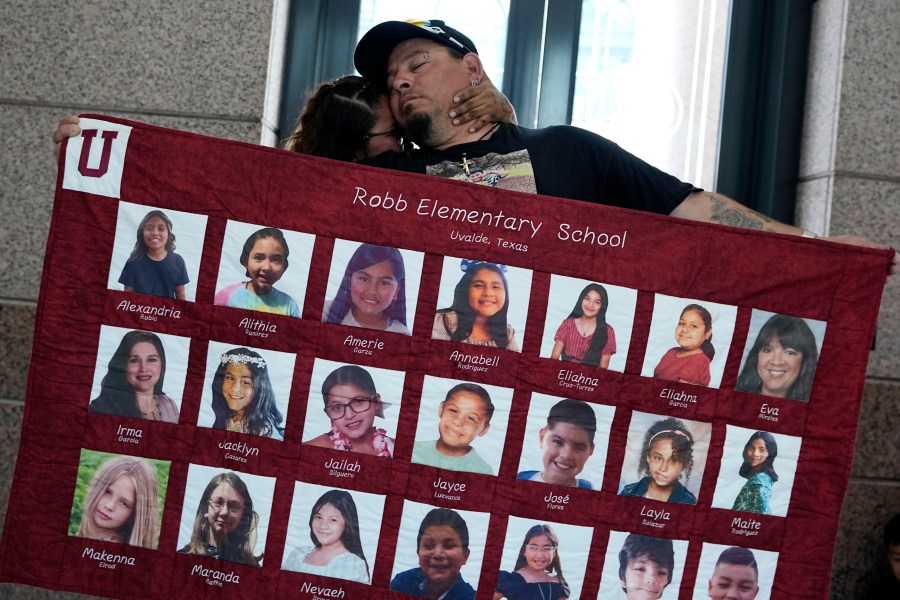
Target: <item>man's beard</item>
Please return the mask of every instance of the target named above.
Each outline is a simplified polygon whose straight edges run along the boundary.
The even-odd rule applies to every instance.
[[[409,117],[404,125],[404,130],[409,139],[416,143],[420,147],[429,148],[434,146],[432,138],[433,134],[432,118],[429,114],[421,112],[413,114]]]

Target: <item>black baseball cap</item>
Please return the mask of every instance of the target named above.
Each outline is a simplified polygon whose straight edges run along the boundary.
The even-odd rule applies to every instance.
[[[387,90],[387,64],[391,53],[397,45],[409,39],[422,38],[433,41],[465,54],[478,52],[473,42],[466,36],[457,30],[448,26],[441,20],[411,20],[407,21],[389,21],[378,24],[371,29],[359,40],[354,55],[354,64],[359,73],[379,89]]]

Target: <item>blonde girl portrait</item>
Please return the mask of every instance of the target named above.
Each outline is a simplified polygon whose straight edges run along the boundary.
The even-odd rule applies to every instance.
[[[168,479],[168,462],[83,450],[78,474],[69,531],[70,535],[96,540],[119,543],[152,549],[157,547],[162,506]]]

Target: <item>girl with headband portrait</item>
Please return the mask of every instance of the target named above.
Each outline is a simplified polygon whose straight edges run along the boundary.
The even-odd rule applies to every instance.
[[[234,283],[224,288],[217,293],[214,300],[215,305],[232,307],[300,318],[300,310],[295,300],[289,295],[274,288],[289,266],[288,258],[290,251],[283,233],[280,229],[269,227],[258,230],[251,234],[244,243],[239,260],[249,281]]]
[[[358,513],[353,497],[346,491],[333,489],[322,495],[313,506],[309,519],[310,536],[313,546],[301,546],[292,551],[285,562],[283,569],[348,580],[366,584],[370,583],[370,573],[360,537]]]
[[[175,238],[172,221],[161,210],[152,210],[145,215],[137,228],[135,245],[124,266],[118,282],[124,284],[124,291],[185,300],[185,285],[190,281],[184,260],[181,256],[175,253]]]
[[[772,397],[808,402],[818,361],[818,350],[815,337],[806,322],[801,318],[775,314],[769,318],[760,330],[740,372],[735,389],[739,391],[754,393]]]
[[[693,453],[694,439],[681,420],[669,417],[654,423],[645,434],[637,470],[644,477],[637,482],[625,485],[618,494],[626,496],[638,496],[660,501],[693,504],[697,502],[695,495],[679,481],[683,474],[686,481],[690,476],[693,465]]]
[[[212,408],[215,418],[212,428],[214,428],[283,440],[282,416],[276,404],[275,394],[271,384],[266,361],[256,352],[243,346],[226,351],[221,357],[211,385],[212,397]]]
[[[322,393],[325,412],[332,424],[331,430],[304,443],[314,446],[390,458],[393,453],[394,439],[387,436],[386,429],[374,427],[375,417],[384,418],[384,408],[391,405],[382,401],[381,396],[377,391],[372,376],[364,368],[354,365],[343,365],[328,375],[322,385]]]
[[[89,412],[173,423],[177,423],[179,419],[179,410],[175,402],[163,392],[166,368],[166,354],[161,340],[155,333],[134,330],[125,334],[110,360],[107,373],[102,379],[100,393],[89,405]]]
[[[699,385],[708,386],[711,380],[710,365],[715,353],[712,343],[712,317],[708,310],[697,304],[689,304],[682,312],[675,330],[675,339],[679,346],[666,351],[653,372],[655,378]]]
[[[774,469],[774,461],[778,453],[778,447],[775,437],[770,433],[756,430],[743,448],[743,462],[738,473],[747,480],[735,500],[732,510],[737,510],[762,514],[771,514],[770,502],[773,483],[778,481],[778,476]]]
[[[214,476],[205,488],[198,505],[190,540],[179,552],[185,554],[205,556],[232,562],[259,567],[263,556],[254,554],[259,516],[253,509],[253,502],[246,484],[234,472],[223,472]]]
[[[348,263],[335,298],[325,302],[323,309],[323,322],[405,334],[410,334],[406,324],[405,270],[402,254],[395,248],[362,243],[356,250]]]
[[[602,285],[595,283],[590,283],[582,290],[578,300],[568,317],[561,323],[554,337],[554,345],[551,352],[551,359],[583,364],[589,366],[596,366],[607,370],[612,355],[616,353],[616,342],[614,330],[605,320],[608,307],[608,293]]]
[[[432,332],[432,339],[453,341],[483,346],[502,348],[518,352],[519,348],[515,338],[515,330],[506,322],[509,304],[509,287],[505,276],[506,266],[488,262],[463,260],[460,266],[464,273],[455,288],[452,305],[448,308],[439,309],[435,316]]]
[[[558,537],[550,526],[545,524],[538,524],[529,529],[520,548],[513,572],[500,571],[493,599],[498,600],[505,598],[509,600],[565,600],[569,597],[570,589],[562,573],[561,561],[558,550],[559,544]]]
[[[155,469],[142,459],[128,456],[119,456],[107,460],[98,468],[91,481],[83,503],[81,522],[76,536],[84,538],[114,542],[153,549],[157,548],[158,524],[158,484]]]

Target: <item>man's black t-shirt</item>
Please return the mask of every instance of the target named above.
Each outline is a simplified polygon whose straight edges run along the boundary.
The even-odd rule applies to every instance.
[[[556,126],[534,130],[502,123],[489,139],[457,145],[444,150],[426,149],[403,154],[388,152],[366,160],[362,164],[412,172],[424,173],[486,185],[663,214],[668,214],[697,188],[663,172],[625,151],[611,141],[586,130],[569,126]]]

